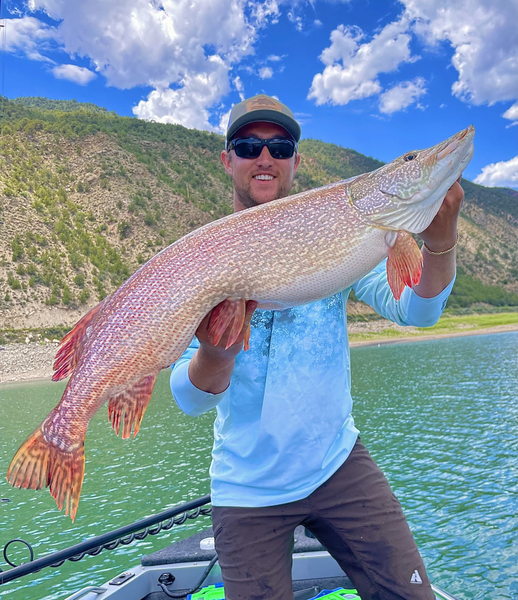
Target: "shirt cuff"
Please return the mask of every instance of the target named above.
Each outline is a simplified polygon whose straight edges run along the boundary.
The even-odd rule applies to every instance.
[[[218,394],[214,394],[202,390],[196,387],[191,381],[188,374],[189,360],[183,363],[175,366],[170,378],[170,385],[173,396],[179,408],[185,413],[190,416],[198,416],[217,406],[228,390],[226,390]]]
[[[455,281],[455,275],[452,280],[445,289],[436,296],[431,298],[425,298],[418,295],[413,289],[405,288],[404,294],[401,300],[406,303],[406,313],[408,316],[408,324],[419,327],[429,327],[437,323],[445,308]]]

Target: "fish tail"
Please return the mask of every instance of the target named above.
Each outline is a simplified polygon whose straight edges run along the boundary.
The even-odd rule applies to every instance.
[[[78,506],[84,474],[84,440],[71,451],[64,451],[51,442],[47,441],[41,426],[33,432],[16,453],[9,467],[7,478],[12,487],[36,489],[48,487],[60,511],[65,505],[66,513],[74,521]]]

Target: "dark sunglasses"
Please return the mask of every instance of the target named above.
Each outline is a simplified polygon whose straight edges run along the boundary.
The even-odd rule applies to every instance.
[[[231,140],[228,145],[227,150],[229,151],[233,149],[239,158],[254,159],[259,157],[264,146],[267,146],[272,158],[277,159],[288,159],[292,157],[297,149],[297,143],[293,140],[282,138],[262,139],[253,137],[247,138],[239,138]]]

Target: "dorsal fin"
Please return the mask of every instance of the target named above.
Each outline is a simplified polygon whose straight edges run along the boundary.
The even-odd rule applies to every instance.
[[[71,331],[63,338],[58,348],[53,366],[54,373],[52,377],[52,381],[59,381],[69,376],[73,371],[81,355],[86,340],[88,336],[88,328],[93,324],[102,308],[111,296],[111,294],[93,308],[81,318]]]

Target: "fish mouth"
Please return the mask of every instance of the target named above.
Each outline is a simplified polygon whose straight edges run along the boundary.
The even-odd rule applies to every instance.
[[[445,142],[445,146],[438,151],[436,155],[436,160],[440,161],[444,159],[450,155],[457,149],[459,145],[470,133],[473,138],[475,130],[473,125],[470,125],[469,127],[461,131],[457,134]]]

